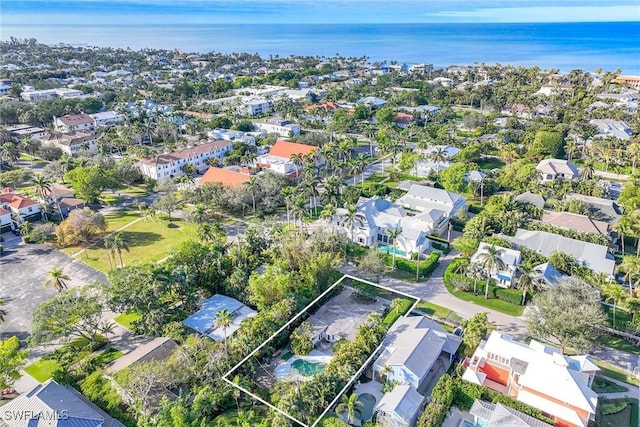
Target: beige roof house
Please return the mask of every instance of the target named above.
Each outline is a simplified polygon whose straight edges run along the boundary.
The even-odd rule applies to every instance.
[[[589,216],[566,212],[546,212],[543,216],[541,220],[544,223],[558,227],[588,233],[608,235],[610,231],[608,223],[590,218]]]
[[[571,162],[567,160],[557,159],[544,159],[535,167],[542,175],[542,183],[554,181],[560,178],[569,180],[578,178],[580,174],[578,168]]]

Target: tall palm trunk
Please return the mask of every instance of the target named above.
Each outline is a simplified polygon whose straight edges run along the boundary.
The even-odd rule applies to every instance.
[[[485,289],[484,299],[488,299],[489,287],[491,278],[490,269],[488,272],[488,276],[486,284]]]

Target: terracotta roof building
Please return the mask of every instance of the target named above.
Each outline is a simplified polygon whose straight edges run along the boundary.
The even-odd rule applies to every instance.
[[[314,155],[318,148],[314,146],[278,140],[274,145],[269,153],[258,157],[256,161],[257,166],[262,169],[268,169],[291,178],[295,177],[302,170],[302,166],[294,164],[291,160],[292,155],[297,154],[304,156]],[[322,164],[323,160],[316,156],[315,159],[317,165]]]
[[[227,169],[215,167],[210,167],[198,183],[202,185],[213,183],[219,183],[226,187],[235,188],[240,187],[250,180],[250,176],[246,174]]]
[[[56,129],[62,132],[69,132],[79,130],[86,130],[91,131],[95,130],[95,126],[94,119],[87,114],[76,114],[74,115],[66,115],[58,118],[54,118],[54,125]]]

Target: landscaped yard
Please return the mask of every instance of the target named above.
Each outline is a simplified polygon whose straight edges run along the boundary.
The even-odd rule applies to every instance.
[[[499,158],[489,157],[484,157],[479,159],[475,160],[475,162],[479,167],[481,169],[486,170],[490,170],[498,168],[501,168],[505,166],[505,161]]]
[[[442,319],[446,319],[452,312],[450,309],[422,300],[417,304],[416,309],[421,311],[428,315]]]
[[[609,334],[605,334],[602,339],[602,345],[637,355],[640,355],[640,348],[622,337],[618,336],[614,336]]]
[[[480,306],[495,310],[513,316],[521,316],[525,307],[520,305],[516,305],[506,301],[495,298],[484,299],[484,295],[480,293],[476,297],[471,293],[455,290],[451,287],[447,286],[448,291],[453,295],[462,300],[472,302]]]
[[[111,233],[135,220],[140,218],[139,211],[121,209],[120,210],[108,213],[109,214],[104,215],[107,226],[105,231],[105,235]],[[72,254],[82,249],[80,246],[69,246],[62,249],[62,251],[68,254]]]
[[[628,389],[619,385],[616,383],[605,378],[601,376],[596,376],[593,383],[592,388],[595,392],[599,394],[614,393],[624,392],[628,391]]]
[[[142,317],[138,314],[134,312],[130,312],[128,313],[124,313],[117,316],[114,319],[115,322],[128,329],[132,329],[132,322],[133,322],[141,318]]]
[[[636,387],[640,385],[640,380],[637,378],[614,366],[608,363],[596,359],[595,362],[601,368],[600,374],[604,376],[636,386]]]
[[[41,359],[28,366],[24,368],[25,372],[26,372],[38,381],[43,382],[51,378],[54,372],[60,368],[59,364],[56,360],[50,359]]]
[[[156,217],[137,222],[121,231],[121,235],[129,247],[129,251],[122,250],[122,260],[125,265],[137,262],[141,263],[158,261],[169,255],[173,249],[182,243],[195,237],[196,225],[175,219],[171,222]],[[99,244],[88,249],[86,253],[77,257],[87,264],[105,273],[112,269],[109,251]],[[116,255],[116,264],[120,263],[117,255]]]
[[[601,403],[598,408],[598,412],[596,416],[596,427],[638,427],[638,400],[636,399],[626,398],[624,399],[612,399]]]

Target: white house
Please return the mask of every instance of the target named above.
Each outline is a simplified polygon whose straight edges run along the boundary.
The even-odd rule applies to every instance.
[[[433,172],[437,173],[448,168],[451,164],[451,160],[460,150],[459,148],[450,146],[431,146],[425,149],[415,149],[425,157],[416,161],[415,171],[418,177],[425,177]],[[436,150],[442,150],[444,157],[444,161],[434,161],[429,158]]]
[[[248,115],[253,116],[263,115],[268,113],[271,109],[273,105],[272,101],[262,98],[252,98],[242,102],[243,112]]]
[[[62,134],[47,134],[40,140],[45,144],[51,144],[61,149],[66,155],[71,156],[78,154],[83,151],[90,153],[97,153],[97,142],[96,135],[92,132],[73,131]]]
[[[124,117],[120,114],[114,111],[105,111],[107,112],[96,113],[88,115],[93,119],[94,123],[94,127],[109,127],[121,122],[124,120]]]
[[[557,159],[545,159],[540,161],[536,168],[541,174],[541,182],[546,183],[555,181],[559,179],[569,180],[576,179],[581,175],[575,164],[567,160]]]
[[[433,226],[431,231],[437,233],[442,232],[452,216],[461,210],[466,211],[467,207],[465,198],[458,194],[441,189],[416,184],[412,184],[408,192],[396,201],[401,206],[417,213],[416,217],[424,218],[428,217]]]
[[[499,246],[495,246],[496,249],[500,251],[499,259],[501,259],[505,266],[504,268],[499,270],[494,267],[491,272],[491,277],[495,279],[498,286],[509,288],[513,285],[517,274],[517,268],[520,264],[522,260],[521,253],[520,251]],[[482,241],[477,250],[469,262],[481,264],[483,255],[491,245]]]
[[[385,339],[384,349],[373,365],[373,372],[377,377],[386,381],[396,381],[402,384],[408,384],[417,390],[421,390],[429,374],[434,371],[435,365],[440,361],[439,372],[444,373],[448,367],[461,342],[461,338],[445,331],[440,325],[424,316],[414,316],[410,317],[400,317],[390,329]]]
[[[141,159],[137,164],[142,174],[153,179],[158,179],[178,177],[184,175],[182,169],[185,165],[190,164],[196,167],[199,172],[204,172],[208,167],[207,160],[211,158],[216,158],[222,160],[226,153],[232,150],[234,145],[233,141],[218,140],[206,142],[180,150],[155,156],[150,158]]]
[[[94,119],[90,115],[86,114],[76,114],[74,115],[67,115],[60,117],[54,117],[53,124],[56,129],[61,132],[84,131],[94,131],[95,129]]]
[[[5,221],[8,219],[13,223],[13,229],[23,221],[32,221],[40,218],[40,206],[38,202],[32,199],[16,194],[14,190],[7,188],[0,193],[0,208],[4,211],[0,216],[2,216],[2,224],[5,228]],[[10,213],[8,218],[6,212]]]
[[[11,213],[11,211],[3,208],[4,207],[0,207],[0,233],[4,233],[12,230],[13,229],[12,225],[13,223]]]
[[[242,142],[249,145],[255,145],[255,138],[254,136],[244,132],[235,130],[217,128],[212,130],[207,131],[207,138],[214,140],[224,140],[236,142]]]
[[[296,163],[292,160],[292,156],[314,156],[316,164],[322,164],[322,159],[316,155],[317,147],[309,145],[284,141],[278,140],[270,150],[268,154],[264,154],[257,157],[256,162],[257,167],[263,170],[270,170],[294,179],[301,171],[304,166]]]
[[[13,136],[15,140],[20,141],[25,137],[38,140],[45,136],[45,129],[23,124],[19,124],[21,125],[16,125],[7,127],[6,130]]]
[[[361,197],[357,204],[357,213],[352,224],[347,218],[347,209],[338,208],[335,222],[339,229],[355,243],[364,246],[373,247],[381,245],[388,251],[395,251],[398,256],[410,257],[414,253],[426,253],[430,247],[430,240],[426,237],[434,225],[431,218],[426,215],[408,216],[406,210],[400,206],[385,200],[376,197],[369,199]],[[391,230],[401,230],[395,241],[390,235]]]
[[[424,398],[415,389],[405,384],[395,385],[392,391],[385,393],[376,405],[374,409],[377,413],[378,425],[397,427],[407,427],[414,426],[424,406]]]
[[[623,140],[629,140],[633,134],[632,130],[626,122],[618,120],[602,119],[590,119],[590,124],[597,126],[599,133],[594,136],[594,138],[601,138],[612,137]]]
[[[280,136],[285,137],[294,137],[300,135],[300,126],[287,120],[271,119],[263,122],[256,122],[255,125],[261,132],[268,133],[276,133]]]

